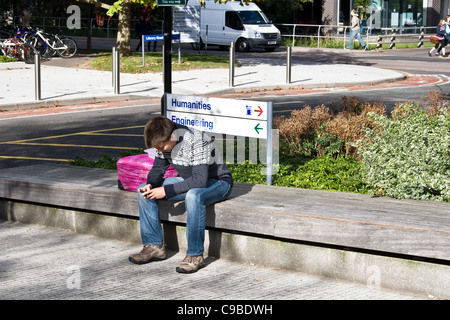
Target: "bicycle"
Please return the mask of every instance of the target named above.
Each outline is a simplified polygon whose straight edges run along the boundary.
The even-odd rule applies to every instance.
[[[28,64],[34,63],[35,48],[27,43],[21,36],[19,32],[17,32],[16,37],[2,40],[0,40],[0,50],[5,56],[15,58],[23,61]]]
[[[31,45],[40,53],[43,58],[49,58],[56,55],[56,54],[63,58],[69,58],[74,56],[78,48],[76,42],[72,39],[66,36],[60,37],[55,34],[51,34],[43,32],[42,30],[37,28],[36,31],[32,32],[28,31],[25,35],[25,39],[27,43]]]

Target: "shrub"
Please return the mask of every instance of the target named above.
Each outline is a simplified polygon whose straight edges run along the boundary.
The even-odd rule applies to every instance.
[[[316,158],[310,159],[302,157],[283,157],[280,162],[277,173],[273,177],[273,185],[309,189],[324,190],[360,193],[367,193],[368,191],[361,177],[360,170],[360,163],[355,159],[351,157],[339,157],[335,159],[329,156],[325,156],[321,158]],[[262,184],[266,184],[266,176],[261,174],[261,168],[265,165],[261,164],[252,164],[248,162],[239,165],[233,164],[228,164],[233,176],[233,180],[237,182]]]
[[[320,156],[324,154],[327,144],[335,142],[333,137],[325,137],[319,131],[323,123],[331,119],[332,117],[328,108],[322,105],[313,109],[309,105],[299,110],[293,110],[289,118],[283,116],[275,118],[274,125],[279,131],[279,134],[282,141],[281,146],[288,155],[313,156]]]
[[[74,160],[70,161],[70,165],[75,166],[79,166],[95,168],[100,168],[104,169],[117,170],[117,162],[120,158],[144,153],[144,151],[141,147],[140,149],[129,150],[121,151],[118,155],[113,158],[107,155],[102,155],[99,160],[90,160],[84,159],[78,156]]]
[[[361,157],[361,170],[366,183],[372,187],[372,191],[380,194],[397,198],[404,198],[430,200],[450,201],[450,113],[448,107],[441,107],[437,113],[435,111],[427,113],[415,104],[406,103],[397,106],[392,112],[392,118],[390,119],[383,115],[370,114],[370,116],[381,128],[378,132],[370,128],[366,129],[365,138],[358,142],[359,153]]]
[[[385,114],[386,110],[385,104],[377,103],[372,103],[374,104],[366,103],[360,104],[356,98],[348,100],[344,96],[341,101],[342,101],[343,110],[339,113],[330,121],[326,123],[326,131],[345,142],[341,151],[341,154],[357,157],[358,153],[357,154],[356,142],[364,137],[365,133],[365,128],[370,128],[374,129],[378,126],[368,117],[369,112],[381,115]]]
[[[374,128],[377,126],[366,116],[371,112],[378,114],[385,114],[386,107],[380,103],[360,103],[357,98],[343,96],[341,100],[342,111],[338,112],[331,112],[329,108],[323,105],[313,108],[306,106],[302,109],[292,111],[289,119],[282,116],[274,119],[274,127],[279,130],[282,151],[289,155],[314,157],[348,155],[355,157],[357,156],[356,142],[364,137],[365,127]]]

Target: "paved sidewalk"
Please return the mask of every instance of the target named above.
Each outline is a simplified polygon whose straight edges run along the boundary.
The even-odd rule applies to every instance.
[[[336,299],[343,300],[367,299],[371,300],[426,299],[432,298],[398,293],[348,282],[320,278],[305,274],[227,261],[223,259],[207,258],[208,266],[194,274],[186,275],[175,273],[175,267],[184,257],[183,253],[170,252],[167,260],[143,265],[132,265],[127,258],[129,254],[140,251],[141,247],[133,244],[77,234],[65,230],[12,222],[0,221],[0,280],[1,284],[0,299],[140,299],[209,300],[276,300],[280,299],[299,300],[307,299],[328,300]]]
[[[120,95],[115,95],[112,83],[112,72],[73,68],[60,67],[41,64],[41,101],[35,101],[35,89],[34,66],[20,62],[0,63],[0,110],[9,110],[33,106],[50,105],[65,105],[74,103],[124,99],[131,96],[137,96],[141,98],[156,97],[161,97],[164,90],[162,73],[129,74],[121,73],[120,80]],[[172,72],[172,92],[178,94],[201,95],[236,92],[246,92],[269,89],[306,88],[319,88],[360,84],[371,84],[401,79],[405,76],[399,72],[366,66],[329,63],[313,63],[302,61],[293,61],[291,83],[286,84],[286,65],[280,60],[275,61],[264,59],[256,61],[249,59],[240,59],[242,66],[235,69],[234,87],[229,87],[229,68],[219,69],[207,69]]]

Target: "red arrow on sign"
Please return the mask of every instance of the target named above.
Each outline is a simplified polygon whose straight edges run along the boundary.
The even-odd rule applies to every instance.
[[[263,114],[263,109],[259,106],[258,105],[259,110],[254,110],[255,112],[259,112],[258,116],[261,116],[262,112]]]

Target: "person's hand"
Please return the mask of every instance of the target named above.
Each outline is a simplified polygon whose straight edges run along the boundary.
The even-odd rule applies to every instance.
[[[153,187],[149,184],[148,184],[143,187],[138,189],[138,190],[142,195],[145,198],[147,198],[149,193],[152,188]]]
[[[140,189],[139,189],[144,197],[150,199],[161,199],[165,197],[166,196],[165,192],[164,187],[152,188],[151,185],[147,185]]]
[[[159,188],[154,188],[149,191],[147,198],[150,199],[161,199],[165,197],[166,196],[164,187],[157,187]]]

